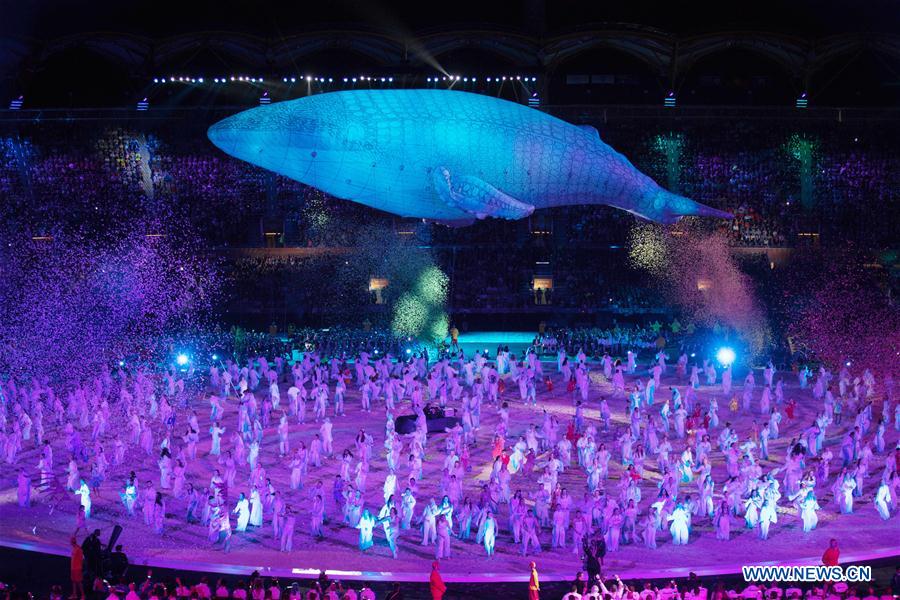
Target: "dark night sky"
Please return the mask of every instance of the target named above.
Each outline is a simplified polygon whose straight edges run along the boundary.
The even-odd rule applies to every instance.
[[[157,37],[200,31],[227,30],[274,38],[310,29],[360,27],[398,33],[466,26],[490,26],[532,32],[543,30],[549,35],[592,23],[635,23],[655,27],[668,32],[688,34],[727,29],[755,29],[809,36],[855,31],[900,31],[900,0],[761,0],[753,1],[723,0],[713,3],[673,0],[666,2],[643,0],[604,1],[600,0],[501,0],[463,0],[402,2],[382,0],[327,0],[283,2],[250,1],[160,0],[155,2],[94,0],[42,2],[33,0],[0,0],[0,22],[5,34],[44,39],[91,31],[117,31]]]

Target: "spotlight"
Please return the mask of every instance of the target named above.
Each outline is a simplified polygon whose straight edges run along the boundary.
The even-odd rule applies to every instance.
[[[125,364],[125,362],[121,360],[120,359],[119,363],[118,363],[120,367],[123,367]]]
[[[717,359],[722,365],[727,366],[731,365],[735,361],[736,357],[735,351],[729,347],[724,347],[719,349],[716,356]]]
[[[231,76],[230,79],[232,82],[235,81],[235,77],[233,76]]]
[[[333,80],[332,78],[328,78],[328,82],[330,83],[334,81]]]
[[[154,78],[153,81],[154,83],[158,83],[159,81],[159,79],[158,78]]]
[[[850,367],[852,363],[851,361],[847,361],[845,364],[846,367]]]
[[[352,78],[352,82],[355,83],[357,82],[357,78]]]
[[[309,82],[312,80],[311,76],[306,76],[306,81]]]
[[[344,77],[343,80],[344,83],[348,82],[348,78]]]
[[[505,76],[503,76],[502,79],[504,81],[506,81],[507,77]]]
[[[491,82],[491,78],[489,76],[487,79],[487,82]]]
[[[294,83],[296,82],[296,78],[295,77],[291,77],[291,82]]]
[[[183,353],[179,354],[176,358],[176,363],[180,366],[186,365],[189,359],[187,355]]]
[[[692,358],[694,358],[696,355],[697,354],[692,352],[690,356]]]
[[[532,77],[532,82],[536,82],[536,77]]]
[[[407,348],[406,351],[407,354],[411,354],[411,349]]]
[[[204,78],[201,77],[200,79],[199,77],[197,81],[200,83],[204,83]]]
[[[388,80],[388,82],[393,82],[393,78],[391,77],[389,77]]]
[[[215,361],[216,360],[218,360],[218,356],[217,354],[213,354],[211,358]]]

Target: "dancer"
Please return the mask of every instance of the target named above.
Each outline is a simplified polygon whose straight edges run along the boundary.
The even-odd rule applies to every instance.
[[[673,545],[685,545],[688,543],[689,533],[688,527],[689,519],[689,514],[682,503],[677,503],[672,514],[667,516],[667,521],[671,523],[670,530]]]

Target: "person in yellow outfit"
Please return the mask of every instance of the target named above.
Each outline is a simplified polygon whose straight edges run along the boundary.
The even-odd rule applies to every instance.
[[[539,595],[540,587],[538,573],[536,567],[536,563],[532,561],[530,564],[531,573],[529,583],[529,600],[539,600]]]

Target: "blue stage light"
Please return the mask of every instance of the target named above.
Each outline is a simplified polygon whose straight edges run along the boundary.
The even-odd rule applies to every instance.
[[[187,364],[189,359],[187,355],[182,353],[183,354],[179,354],[176,358],[176,363],[181,366]]]
[[[212,360],[218,360],[218,356],[217,354],[213,354],[212,356]]]
[[[728,347],[724,347],[719,349],[716,356],[718,361],[722,364],[726,366],[733,364],[736,358],[735,352],[732,348]]]

